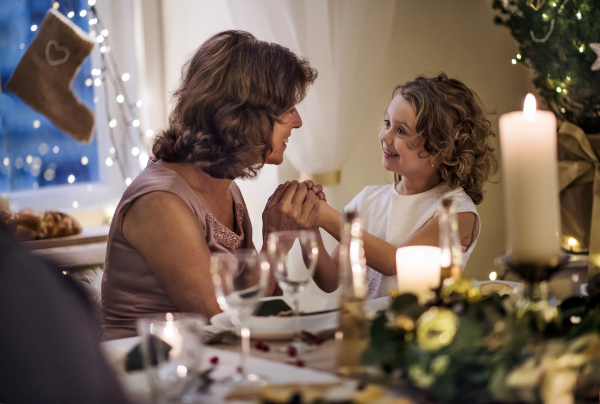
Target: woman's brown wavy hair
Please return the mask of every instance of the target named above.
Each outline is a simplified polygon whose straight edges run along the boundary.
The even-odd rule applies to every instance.
[[[168,128],[156,137],[152,151],[154,156],[167,162],[179,162],[196,164],[213,178],[229,179],[254,177],[262,167],[266,158],[272,150],[272,138],[275,122],[280,122],[279,118],[303,99],[309,87],[317,77],[317,73],[306,59],[302,59],[286,48],[277,44],[260,41],[249,33],[242,31],[226,31],[215,35],[203,43],[183,67],[180,82],[172,97],[174,106],[170,114]]]
[[[483,201],[482,187],[489,177],[498,170],[498,164],[489,140],[495,135],[487,118],[485,108],[477,95],[459,80],[449,78],[443,73],[430,79],[422,76],[394,88],[392,98],[399,95],[411,103],[416,115],[416,131],[418,135],[413,137],[410,147],[415,148],[423,145],[426,152],[434,158],[442,179],[452,188],[462,187],[476,205]]]

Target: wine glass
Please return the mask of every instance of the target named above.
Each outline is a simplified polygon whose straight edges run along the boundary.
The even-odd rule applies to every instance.
[[[203,328],[206,323],[202,315],[195,313],[168,313],[139,319],[137,323],[138,332],[141,338],[141,346],[142,362],[148,378],[152,403],[197,402],[202,398],[198,391],[201,381],[200,377],[201,369],[201,357],[203,349]]]
[[[258,255],[254,249],[240,249],[230,253],[216,253],[211,256],[210,267],[218,304],[224,313],[228,315],[241,338],[241,357],[237,372],[232,378],[235,383],[244,384],[255,384],[266,385],[265,379],[254,373],[248,373],[245,366],[250,350],[250,331],[245,322],[252,314],[261,298],[265,295],[270,269],[269,264],[263,254]]]
[[[318,244],[315,232],[307,230],[274,232],[270,234],[267,241],[267,252],[270,265],[279,284],[285,293],[291,295],[293,299],[294,329],[293,339],[291,345],[299,352],[304,352],[314,348],[307,345],[302,342],[300,326],[300,317],[299,300],[312,276],[318,259]]]

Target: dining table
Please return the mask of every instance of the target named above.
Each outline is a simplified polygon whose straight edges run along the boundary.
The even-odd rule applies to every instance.
[[[346,392],[360,388],[361,381],[338,374],[336,364],[336,355],[335,330],[323,330],[323,333],[313,334],[320,336],[312,345],[313,349],[292,355],[285,349],[289,344],[290,340],[252,339],[250,354],[246,364],[247,373],[257,373],[271,385],[332,385]],[[219,382],[237,370],[240,359],[240,347],[238,338],[230,331],[209,325],[206,328],[207,344],[203,346],[202,359],[202,368],[211,370],[210,378],[218,382],[213,383],[207,393],[202,399],[203,403],[240,402],[253,402],[253,391]],[[123,363],[125,355],[140,341],[139,336],[103,342],[102,346],[109,361],[117,371],[125,390],[134,403],[149,403],[149,390],[146,379],[141,372],[128,373],[124,371]],[[367,301],[365,311],[372,317],[388,305],[388,297]]]

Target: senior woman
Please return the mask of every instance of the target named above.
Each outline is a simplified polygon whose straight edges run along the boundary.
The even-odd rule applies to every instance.
[[[238,248],[252,248],[252,228],[243,198],[233,179],[255,177],[263,164],[281,164],[292,129],[301,127],[302,121],[295,107],[302,99],[318,74],[307,62],[280,45],[260,41],[247,32],[226,30],[205,41],[183,68],[181,82],[174,94],[168,129],[158,135],[153,146],[154,158],[126,190],[117,208],[110,228],[102,290],[102,340],[136,336],[136,319],[162,313],[180,311],[201,313],[208,318],[219,312],[209,273],[209,258],[213,252],[230,252]],[[313,228],[318,213],[321,188],[293,181],[280,186],[271,197],[263,213],[263,237],[275,230]],[[277,283],[271,278],[268,293],[273,293]]]

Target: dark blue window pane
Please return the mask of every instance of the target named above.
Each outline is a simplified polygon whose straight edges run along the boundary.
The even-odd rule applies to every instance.
[[[0,71],[2,84],[0,98],[0,191],[29,189],[63,184],[100,181],[97,139],[87,144],[80,143],[67,134],[61,131],[42,115],[34,111],[17,97],[6,89],[6,84],[37,32],[32,30],[32,26],[40,26],[46,13],[53,3],[49,0],[0,0]],[[91,84],[91,61],[88,56],[72,84],[72,90],[84,105],[94,112],[94,88]],[[58,0],[58,11],[67,16],[72,12],[71,20],[85,31],[89,32],[87,0]],[[44,80],[43,76],[34,79]]]

